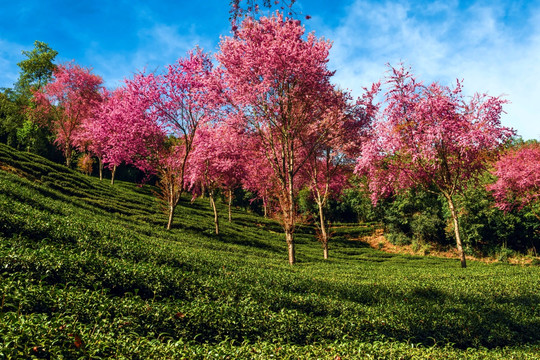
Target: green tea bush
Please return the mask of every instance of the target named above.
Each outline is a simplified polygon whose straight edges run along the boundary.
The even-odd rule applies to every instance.
[[[540,266],[488,265],[472,261],[467,269],[460,269],[458,260],[388,254],[372,249],[355,239],[373,231],[375,224],[334,226],[330,259],[323,262],[313,226],[303,225],[297,231],[298,264],[292,267],[287,264],[286,245],[278,223],[235,208],[232,223],[223,222],[220,236],[212,233],[212,214],[206,199],[182,200],[177,209],[178,226],[169,231],[164,230],[166,218],[158,209],[149,187],[119,182],[114,187],[65,168],[51,167],[50,182],[41,182],[41,175],[24,177],[25,172],[0,171],[0,358],[114,358],[147,359],[182,358],[310,359],[314,358],[463,359],[536,358],[540,348]],[[21,155],[13,150],[0,148],[0,155],[13,159]],[[48,185],[63,180],[68,190]],[[220,212],[226,215],[226,206],[220,203]]]

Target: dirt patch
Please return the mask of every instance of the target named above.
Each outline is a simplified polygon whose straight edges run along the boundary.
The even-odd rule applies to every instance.
[[[393,244],[386,239],[383,229],[376,229],[374,234],[349,240],[356,241],[360,241],[368,244],[371,248],[383,251],[388,253],[412,255],[434,256],[435,257],[450,258],[459,259],[457,249],[453,248],[449,249],[444,249],[432,244],[426,244],[415,251],[412,245],[397,245]],[[530,265],[535,258],[529,256],[521,255],[523,256],[511,257],[507,260],[510,264]],[[467,255],[465,259],[490,263],[499,262],[496,258],[490,257],[479,257]],[[536,259],[540,261],[540,257],[536,257]]]

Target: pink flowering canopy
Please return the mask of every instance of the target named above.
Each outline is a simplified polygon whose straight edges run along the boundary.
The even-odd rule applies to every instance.
[[[181,183],[181,192],[185,187],[186,169],[192,149],[194,139],[198,128],[207,122],[214,120],[222,100],[220,96],[220,84],[213,71],[213,66],[209,56],[201,50],[197,48],[167,67],[166,71],[160,74],[138,74],[131,80],[127,82],[130,91],[137,96],[146,107],[145,115],[161,128],[167,135],[172,136],[179,140],[177,146],[183,147],[180,163],[175,168],[178,172],[177,177]]]
[[[89,149],[96,155],[102,157],[103,162],[108,164],[111,168],[122,163],[131,164],[144,171],[149,172],[153,170],[158,152],[165,135],[163,130],[145,113],[148,106],[144,99],[137,96],[136,89],[128,82],[125,87],[118,88],[112,93],[105,92],[104,100],[96,110],[95,115],[84,123],[84,136],[88,138],[90,144]]]
[[[514,147],[509,150],[496,162],[493,173],[497,177],[497,181],[488,187],[492,192],[496,200],[496,206],[505,211],[508,211],[516,207],[519,209],[529,205],[540,207],[540,143],[536,142],[520,146]],[[540,218],[540,208],[536,208],[535,212]]]
[[[266,211],[270,198],[277,198],[278,187],[274,172],[270,165],[267,161],[261,161],[264,157],[264,152],[260,144],[259,138],[253,134],[246,135],[247,139],[243,150],[245,154],[244,166],[244,174],[242,177],[242,186],[247,190],[255,194],[257,196],[251,200],[259,199],[262,201]]]
[[[179,144],[177,139],[169,138],[159,150],[156,169],[160,173],[160,177],[168,176],[170,181],[174,182],[174,185],[178,188],[185,185],[185,180],[180,178],[182,174],[183,161],[185,154],[184,155],[185,147]]]
[[[190,188],[195,194],[199,194],[201,190],[200,186],[201,184],[208,189],[232,189],[240,184],[244,173],[244,159],[245,153],[242,139],[239,133],[223,122],[199,128],[195,138],[193,151],[189,161],[188,174],[189,181],[188,182]]]
[[[328,54],[330,43],[316,38],[312,33],[303,38],[305,29],[295,21],[284,19],[279,13],[269,18],[263,17],[258,22],[250,18],[245,19],[235,38],[223,38],[220,48],[221,52],[216,56],[221,65],[228,98],[236,110],[242,114],[236,118],[244,121],[247,130],[256,133],[265,152],[262,161],[269,161],[270,165],[279,181],[286,187],[286,173],[291,172],[296,174],[304,163],[303,156],[314,151],[328,132],[327,123],[330,119],[323,116],[326,111],[326,102],[334,97],[334,92],[329,80],[333,73],[326,68]]]
[[[355,172],[360,175],[367,175],[374,204],[381,197],[389,195],[397,191],[417,186],[435,186],[439,191],[451,195],[462,189],[470,179],[474,179],[486,166],[486,155],[512,137],[514,131],[501,125],[500,118],[505,100],[498,97],[477,94],[468,100],[463,94],[460,82],[452,89],[436,83],[426,86],[416,80],[405,68],[392,69],[392,74],[388,80],[389,89],[385,95],[386,107],[374,126],[371,140],[362,145],[362,154],[357,160]]]
[[[488,156],[513,135],[513,131],[501,125],[500,118],[505,101],[500,98],[477,94],[467,100],[463,94],[460,82],[452,89],[436,83],[426,86],[416,81],[410,73],[402,67],[391,69],[391,75],[387,82],[389,89],[385,94],[386,106],[373,128],[371,140],[364,143],[361,156],[357,160],[356,173],[367,177],[374,204],[380,198],[403,190],[417,187],[443,195],[448,204],[452,217],[457,249],[462,267],[466,267],[466,259],[463,249],[459,227],[459,212],[454,202],[454,196],[465,188],[470,182],[478,179],[480,173],[486,169]]]
[[[360,152],[362,144],[369,136],[373,119],[379,107],[374,102],[374,98],[378,91],[378,84],[374,84],[371,89],[365,89],[365,93],[353,103],[350,93],[341,90],[335,92],[335,101],[327,104],[328,110],[324,115],[332,125],[325,134],[325,138],[317,149],[307,159],[303,174],[306,178],[306,182],[313,192],[321,195],[325,198],[329,196],[338,196],[347,184],[347,173],[353,172],[351,165]]]
[[[56,137],[55,142],[64,149],[67,162],[69,162],[71,154],[71,148],[77,146],[78,133],[81,129],[81,124],[86,118],[90,117],[93,110],[99,104],[100,98],[99,90],[102,83],[101,77],[92,74],[91,70],[72,63],[57,66],[53,74],[53,80],[39,90],[34,93],[34,101],[41,124],[49,127]]]
[[[169,133],[178,138],[192,139],[198,126],[211,119],[220,100],[219,95],[219,83],[215,80],[212,70],[213,66],[210,57],[199,48],[188,53],[186,57],[178,59],[174,64],[168,66],[165,72],[161,74],[137,74],[134,79],[129,81],[131,87],[147,102],[149,115]]]
[[[106,111],[104,110],[108,107],[111,100],[112,93],[106,89],[102,89],[101,94],[101,101],[95,107],[91,116],[83,120],[80,131],[77,135],[77,139],[78,149],[83,152],[87,151],[99,158],[103,158],[105,145],[107,144],[108,138],[107,134],[103,128],[107,123],[104,119]]]

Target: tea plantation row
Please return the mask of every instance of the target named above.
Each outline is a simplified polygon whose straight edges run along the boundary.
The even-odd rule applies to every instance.
[[[466,269],[461,269],[457,260],[387,254],[348,240],[338,229],[331,245],[330,261],[323,261],[321,249],[310,227],[300,227],[297,235],[299,264],[293,267],[287,266],[286,247],[278,224],[236,209],[232,224],[223,220],[221,236],[214,235],[211,211],[206,200],[182,201],[177,213],[177,226],[171,231],[164,230],[165,216],[159,212],[150,187],[119,182],[112,188],[108,183],[84,176],[30,154],[17,152],[0,143],[0,358],[31,358],[228,359],[295,359],[374,358],[378,359],[461,358],[494,359],[504,358],[535,359],[540,352],[540,266],[488,265],[474,262]]]

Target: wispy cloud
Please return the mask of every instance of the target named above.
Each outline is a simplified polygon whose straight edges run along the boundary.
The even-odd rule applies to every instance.
[[[162,24],[157,24],[150,28],[146,28],[139,31],[138,36],[138,45],[131,50],[120,52],[118,51],[103,53],[99,46],[94,47],[90,46],[85,56],[93,65],[95,72],[103,76],[107,81],[107,85],[111,87],[115,87],[121,84],[124,79],[131,76],[136,72],[145,70],[150,71],[161,70],[167,65],[172,63],[192,49],[197,45],[203,46],[208,42],[194,34],[181,34],[177,26],[173,26]]]
[[[336,28],[324,28],[323,18],[314,20],[324,31],[318,31],[334,41],[330,64],[337,70],[335,82],[358,93],[361,88],[383,77],[387,69],[386,64],[397,65],[400,61],[411,66],[420,79],[428,82],[437,81],[450,85],[457,78],[465,80],[465,90],[471,94],[475,92],[486,92],[496,96],[504,94],[511,103],[505,107],[507,113],[503,118],[503,124],[517,128],[524,138],[540,138],[540,102],[537,98],[540,94],[540,43],[540,9],[532,10],[517,26],[506,23],[505,17],[511,9],[502,5],[475,5],[462,9],[457,1],[436,2],[420,6],[404,2],[370,2],[358,0],[351,4],[346,16]],[[528,31],[524,32],[518,26],[526,27]]]
[[[137,71],[158,71],[163,69],[166,65],[171,64],[181,57],[185,56],[187,52],[197,46],[201,47],[206,50],[214,48],[219,38],[209,38],[198,33],[195,24],[187,22],[175,24],[163,22],[147,7],[141,7],[138,12],[139,21],[145,25],[139,27],[134,37],[133,44],[122,51],[116,49],[103,53],[103,47],[98,44],[89,47],[85,57],[91,61],[95,70],[107,80],[107,86],[114,87],[119,86],[126,77],[130,77]]]

